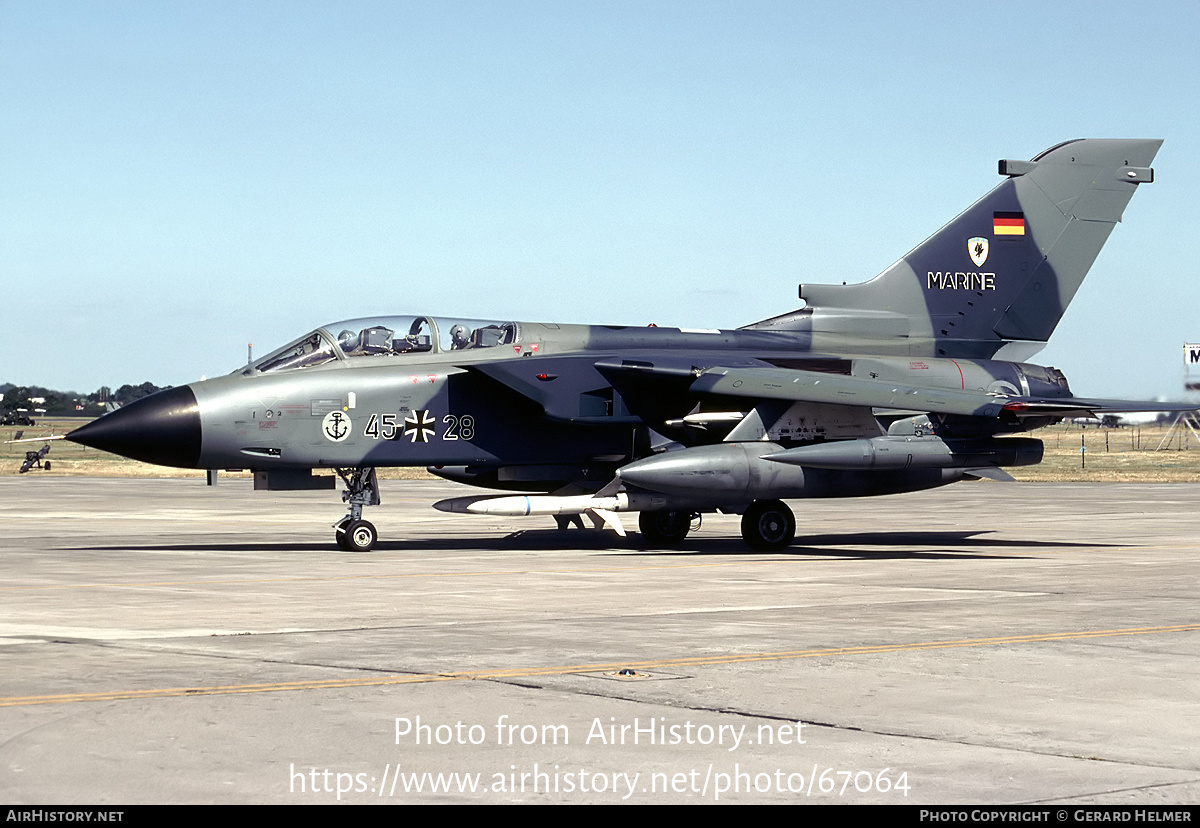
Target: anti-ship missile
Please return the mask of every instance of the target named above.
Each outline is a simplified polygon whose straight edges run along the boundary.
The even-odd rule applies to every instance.
[[[883,436],[874,438],[821,443],[763,455],[763,459],[773,462],[827,469],[897,469],[972,468],[1035,465],[1043,459],[1043,445],[1040,440],[1028,438],[997,438],[946,440],[933,436]]]
[[[726,498],[732,505],[762,498],[794,498],[874,495],[936,487],[962,479],[968,470],[1035,464],[1042,458],[1042,442],[1027,438],[947,440],[931,436],[913,437],[883,436],[817,444],[786,449],[775,442],[728,443],[675,450],[636,461],[618,470],[621,481],[636,488],[671,495],[673,508],[685,508],[688,499],[712,501]]]

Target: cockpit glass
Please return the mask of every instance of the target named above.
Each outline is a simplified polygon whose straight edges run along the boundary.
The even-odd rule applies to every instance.
[[[253,365],[253,369],[263,373],[289,369],[310,367],[340,359],[376,358],[452,352],[514,344],[520,339],[516,323],[423,316],[393,316],[349,320],[328,325],[272,353]]]
[[[254,366],[259,371],[264,373],[281,370],[310,367],[331,361],[337,358],[332,345],[317,331],[270,354]]]
[[[438,323],[440,348],[444,351],[458,351],[512,344],[517,341],[517,332],[515,323],[506,323],[476,320],[439,318]]]
[[[427,317],[390,317],[377,320],[352,320],[327,326],[328,331],[338,331],[336,338],[342,353],[348,357],[394,355],[435,351],[436,330],[433,321]]]

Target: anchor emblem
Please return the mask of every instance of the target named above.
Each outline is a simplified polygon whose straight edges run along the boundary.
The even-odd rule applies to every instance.
[[[332,442],[343,442],[350,434],[352,429],[350,419],[343,411],[332,411],[325,415],[322,422],[322,430],[325,437]]]

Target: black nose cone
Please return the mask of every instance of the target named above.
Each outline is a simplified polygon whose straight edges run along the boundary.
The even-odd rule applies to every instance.
[[[141,461],[162,465],[197,469],[201,446],[201,425],[197,401],[192,389],[187,385],[165,390],[137,400],[67,434],[65,439]]]

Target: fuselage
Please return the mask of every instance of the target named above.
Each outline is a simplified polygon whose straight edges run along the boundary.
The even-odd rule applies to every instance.
[[[535,488],[569,481],[610,479],[613,470],[648,453],[644,434],[648,427],[686,446],[720,442],[746,408],[745,400],[700,399],[686,390],[690,381],[712,365],[778,366],[933,387],[970,389],[1002,395],[1069,394],[1063,377],[1052,369],[993,360],[963,360],[888,354],[813,353],[810,333],[803,330],[719,330],[446,320],[413,316],[348,321],[325,326],[226,376],[195,382],[136,402],[74,432],[72,439],[147,461],[190,468],[259,470],[404,466],[440,467],[457,480]],[[888,422],[910,412],[873,413],[854,406],[801,405],[773,434],[762,436],[789,447],[832,439],[872,438],[886,433]],[[619,389],[595,366],[610,362],[672,371],[678,387],[624,385]]]

